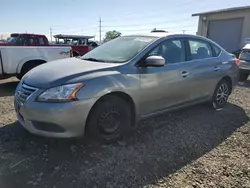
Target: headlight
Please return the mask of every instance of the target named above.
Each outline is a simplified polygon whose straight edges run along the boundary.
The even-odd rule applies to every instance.
[[[56,102],[62,102],[75,100],[77,99],[75,95],[83,86],[83,84],[68,84],[70,85],[65,85],[59,86],[52,88],[49,89],[45,91],[41,94],[39,96],[37,99],[39,101]]]

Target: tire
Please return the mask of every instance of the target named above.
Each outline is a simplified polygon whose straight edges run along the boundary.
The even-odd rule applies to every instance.
[[[226,80],[224,79],[220,81],[217,85],[212,98],[212,103],[213,107],[217,110],[222,110],[222,109],[227,103],[229,96],[231,92],[231,84]]]
[[[104,97],[97,102],[94,106],[89,115],[86,126],[86,131],[87,135],[91,140],[93,139],[100,142],[105,143],[111,143],[120,140],[124,134],[131,130],[132,126],[132,118],[131,109],[128,103],[123,99],[113,95],[109,95]]]
[[[239,76],[239,81],[242,82],[246,81],[248,78],[249,74],[245,73],[241,73],[240,71]]]

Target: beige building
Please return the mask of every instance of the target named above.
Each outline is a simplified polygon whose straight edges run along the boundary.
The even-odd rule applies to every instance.
[[[219,44],[223,47],[228,51],[231,52],[235,51],[239,49],[248,41],[250,42],[250,6],[246,6],[242,7],[238,7],[220,10],[200,13],[194,14],[191,16],[199,16],[198,30],[196,34],[207,37],[213,40]]]

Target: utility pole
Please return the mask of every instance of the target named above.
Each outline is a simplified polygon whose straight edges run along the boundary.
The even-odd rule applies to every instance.
[[[183,35],[184,34],[186,30],[181,30],[183,31]]]
[[[52,43],[52,28],[50,26],[50,39]]]
[[[99,17],[99,39],[101,43],[101,36],[102,28],[102,24],[101,26],[102,22],[101,17]]]

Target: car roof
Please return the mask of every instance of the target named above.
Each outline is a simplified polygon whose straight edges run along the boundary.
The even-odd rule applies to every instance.
[[[84,38],[89,39],[94,38],[94,36],[90,36],[78,35],[70,35],[58,34],[53,36],[55,37],[53,38],[62,38],[60,39],[66,38],[81,39],[86,39]]]
[[[198,35],[186,34],[180,33],[176,33],[170,32],[172,33],[166,32],[151,32],[153,33],[140,34],[126,35],[122,35],[125,36],[135,36],[154,37],[158,38],[171,37],[169,36],[174,37],[189,37],[204,38],[204,37]]]
[[[11,36],[17,35],[21,35],[34,36],[39,36],[43,37],[46,35],[32,33],[11,33]]]
[[[173,33],[163,32],[153,32],[151,33],[139,34],[125,35],[123,36],[143,36],[148,37],[146,36],[151,37],[155,37],[159,38],[166,37],[170,35],[173,35]]]
[[[243,48],[244,49],[250,49],[250,43],[246,44]]]

